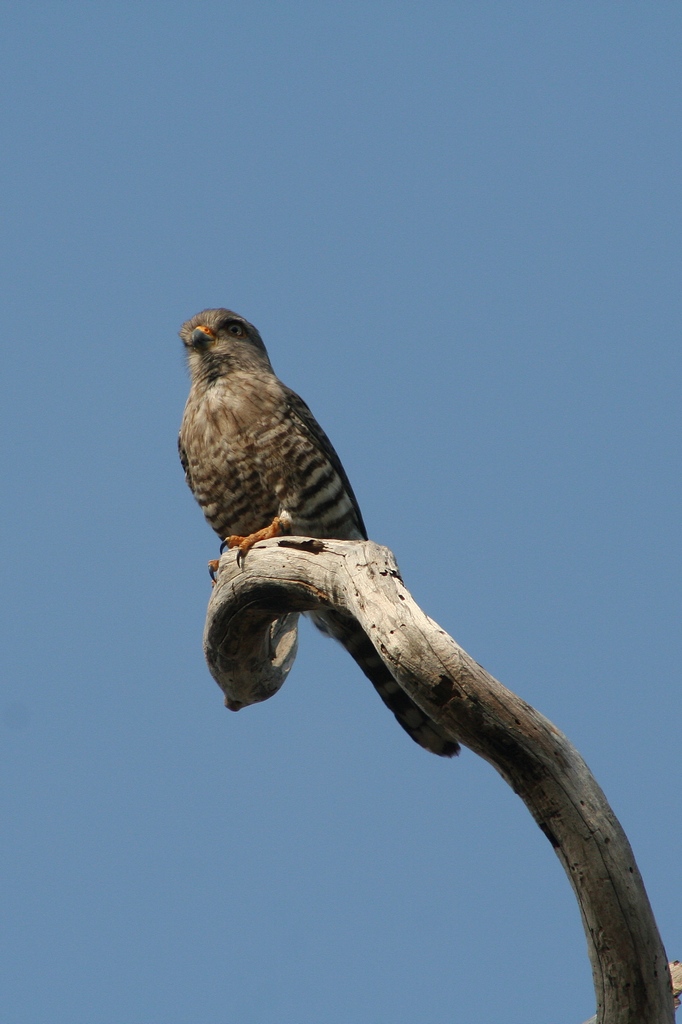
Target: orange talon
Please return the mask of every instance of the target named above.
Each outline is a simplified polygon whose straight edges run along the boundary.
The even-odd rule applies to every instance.
[[[247,536],[231,535],[226,540],[228,549],[239,548],[238,560],[241,561],[249,551],[257,542],[279,536],[283,533],[287,523],[278,516],[275,517],[270,525]]]

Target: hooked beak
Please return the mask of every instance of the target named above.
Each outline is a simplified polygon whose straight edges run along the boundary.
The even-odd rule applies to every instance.
[[[194,329],[190,337],[190,340],[193,347],[199,349],[204,348],[216,340],[216,334],[212,329],[204,325],[200,325]]]

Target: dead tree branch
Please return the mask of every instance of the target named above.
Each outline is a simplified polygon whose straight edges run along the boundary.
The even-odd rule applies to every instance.
[[[638,868],[625,834],[582,758],[562,733],[542,715],[495,680],[415,604],[404,585],[391,552],[371,542],[315,541],[289,537],[256,545],[239,567],[234,551],[221,558],[218,582],[209,601],[204,643],[209,670],[223,690],[227,706],[235,710],[273,695],[283,682],[295,658],[298,612],[333,608],[355,617],[396,679],[417,705],[457,740],[491,763],[522,799],[560,859],[578,900],[592,965],[599,1024],[674,1024],[674,1006],[667,960]]]

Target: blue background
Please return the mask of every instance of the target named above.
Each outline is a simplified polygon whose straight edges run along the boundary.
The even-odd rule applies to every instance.
[[[304,627],[297,664],[282,692],[265,704],[229,715],[202,661],[201,634],[210,587],[205,564],[218,547],[183,481],[174,445],[188,386],[177,329],[204,306],[228,305],[259,326],[278,374],[306,399],[335,443],[355,487],[372,538],[392,548],[415,599],[485,667],[553,720],[584,754],[631,839],[670,957],[682,956],[678,885],[680,857],[680,454],[681,7],[675,4],[518,2],[251,2],[25,3],[1,15],[3,259],[3,617],[0,839],[3,1016],[14,1024],[397,1024],[426,1021],[578,1024],[594,1011],[591,977],[577,906],[559,863],[521,802],[487,764],[466,751],[454,762],[441,762],[410,743],[343,650]]]

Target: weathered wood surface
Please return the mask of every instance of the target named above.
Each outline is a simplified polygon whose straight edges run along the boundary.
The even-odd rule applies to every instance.
[[[490,762],[523,800],[560,859],[578,900],[592,965],[599,1024],[673,1024],[674,1008],[667,960],[630,845],[603,794],[577,750],[549,720],[494,679],[416,605],[404,585],[391,551],[371,542],[314,541],[288,537],[257,544],[239,566],[234,552],[225,552],[220,562],[218,581],[210,599],[203,643],[210,671],[224,692],[226,705],[235,710],[271,696],[282,685],[295,656],[297,613],[331,606],[355,616],[398,681],[414,701],[457,740]]]
[[[675,960],[669,964],[669,967],[671,975],[673,994],[675,998],[675,1006],[676,1008],[680,1006],[680,996],[682,993],[682,962]]]
[[[680,1006],[680,994],[682,994],[682,963],[676,960],[668,964],[670,972],[672,985],[672,992],[674,999],[674,1005],[676,1009]],[[584,1023],[587,1024],[597,1024],[597,1016],[594,1016]]]

